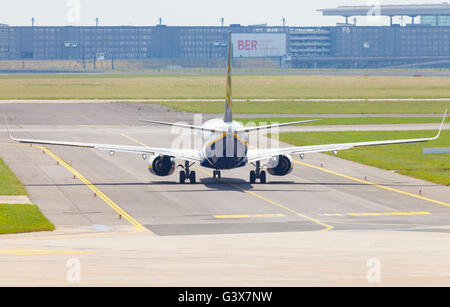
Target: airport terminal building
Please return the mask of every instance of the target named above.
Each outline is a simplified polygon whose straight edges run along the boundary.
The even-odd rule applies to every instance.
[[[450,4],[443,3],[434,5],[410,5],[382,6],[377,8],[376,14],[390,17],[390,26],[359,26],[349,21],[350,17],[371,15],[374,7],[342,7],[320,10],[324,16],[342,16],[345,22],[329,27],[298,27],[258,25],[244,26],[237,24],[226,26],[197,26],[175,27],[162,25],[138,27],[132,26],[94,26],[90,27],[64,26],[60,27],[46,26],[11,26],[0,24],[0,61],[78,61],[83,64],[87,62],[131,60],[172,62],[182,66],[202,66],[204,62],[212,66],[226,58],[227,34],[232,32],[234,58],[247,59],[269,59],[279,67],[298,68],[386,68],[423,66],[428,67],[450,67]],[[393,16],[410,16],[411,23],[403,25],[393,23]]]

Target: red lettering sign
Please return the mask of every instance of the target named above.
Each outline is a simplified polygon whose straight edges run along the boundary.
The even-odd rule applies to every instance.
[[[240,50],[244,50],[244,41],[243,40],[239,40],[238,43],[238,49]]]
[[[258,44],[256,40],[238,40],[238,50],[247,50],[245,51],[257,50],[257,46]]]

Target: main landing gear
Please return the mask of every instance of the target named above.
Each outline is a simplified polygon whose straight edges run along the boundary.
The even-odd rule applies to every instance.
[[[255,184],[257,179],[259,179],[262,184],[264,184],[267,182],[266,179],[266,171],[261,170],[260,162],[258,161],[255,166],[256,168],[256,170],[250,172],[250,182],[251,184]]]
[[[185,170],[180,171],[180,178],[179,180],[180,184],[185,184],[186,180],[189,180],[191,184],[195,184],[196,182],[196,172],[194,171],[190,171],[190,167],[194,164],[191,165],[187,160],[184,167],[182,166],[184,169]]]

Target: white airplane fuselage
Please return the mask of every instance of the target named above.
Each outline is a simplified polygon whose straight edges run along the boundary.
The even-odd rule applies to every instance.
[[[249,136],[247,132],[235,132],[244,127],[241,124],[235,121],[228,123],[221,119],[213,119],[206,122],[202,125],[202,128],[223,130],[228,132],[213,133],[215,132],[202,132],[202,153],[203,159],[201,163],[203,167],[219,170],[223,170],[237,168],[245,166],[248,161],[247,157]]]

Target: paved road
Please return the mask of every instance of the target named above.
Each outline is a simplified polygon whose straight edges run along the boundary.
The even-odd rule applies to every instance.
[[[343,279],[343,284],[359,284],[364,282],[365,275],[352,280],[351,272],[366,270],[365,257],[379,255],[389,263],[391,284],[409,279],[403,270],[411,267],[407,265],[394,268],[398,254],[409,255],[406,251],[392,256],[392,252],[398,250],[393,243],[402,241],[399,236],[410,242],[424,239],[424,232],[432,238],[427,244],[431,258],[437,250],[448,259],[448,222],[450,215],[450,195],[449,188],[321,154],[308,155],[305,161],[297,161],[293,174],[282,178],[269,177],[269,185],[248,184],[249,167],[223,173],[223,180],[212,180],[210,171],[198,169],[199,184],[178,185],[177,173],[167,178],[158,178],[147,173],[147,163],[139,156],[117,153],[112,159],[108,153],[85,149],[52,147],[47,152],[26,146],[9,145],[5,132],[0,132],[0,154],[26,186],[32,200],[57,227],[56,234],[25,235],[1,237],[0,257],[4,257],[11,267],[0,265],[2,270],[11,273],[0,277],[0,283],[30,284],[39,274],[35,270],[24,277],[13,268],[20,265],[32,265],[23,259],[34,250],[49,251],[40,263],[45,267],[52,265],[50,259],[60,259],[65,256],[78,255],[88,262],[90,282],[104,284],[113,278],[115,284],[121,284],[120,279],[114,276],[114,265],[119,265],[127,275],[125,283],[165,285],[206,285],[211,278],[202,273],[190,283],[187,278],[189,271],[187,264],[224,272],[228,264],[234,269],[212,284],[225,285],[235,284],[274,285],[281,278],[285,285],[318,281],[322,284],[339,284],[338,278],[328,279],[321,269],[348,256],[347,269],[359,262],[363,269],[354,269]],[[13,133],[19,137],[42,138],[135,145],[139,142],[158,147],[169,146],[177,136],[171,135],[169,128],[131,125],[143,115],[161,118],[168,112],[133,107],[126,104],[49,106],[19,105],[10,104],[7,111]],[[282,266],[287,271],[290,263],[298,273],[307,262],[313,266],[310,277],[302,273],[297,279],[286,271],[277,279],[274,268],[284,255],[288,258]],[[378,252],[366,250],[354,259],[350,238],[369,244],[382,245]],[[318,253],[306,252],[298,240],[326,254],[327,248],[317,243],[330,244],[328,254],[336,257],[325,259],[322,267],[317,262]],[[176,259],[182,262],[183,273],[167,277],[164,272],[171,272]],[[251,269],[248,255],[253,255],[257,250],[264,260]],[[438,284],[449,283],[448,263],[443,261],[444,277],[433,279]],[[243,266],[248,266],[249,278],[244,278],[236,273]],[[154,259],[154,265],[143,263],[126,270],[124,266]],[[240,249],[239,253],[230,252],[234,259],[226,259],[226,248]],[[436,277],[432,266],[427,266],[426,277]],[[109,254],[114,262],[106,265],[100,260]],[[155,279],[140,274],[155,269]],[[159,244],[159,252],[152,251],[146,244]],[[61,281],[49,278],[48,284],[65,283],[64,277]],[[201,262],[184,259],[190,257],[203,257]],[[416,251],[420,245],[402,245]],[[60,270],[48,268],[51,273],[60,275]],[[24,249],[23,254],[17,259],[18,249]],[[102,266],[104,273],[93,274]],[[365,237],[359,233],[368,231],[371,235]],[[383,238],[393,240],[383,245]],[[128,234],[132,230],[142,231],[136,234]],[[417,280],[419,284],[427,279],[422,277]]]

